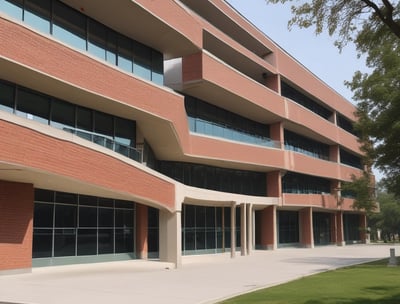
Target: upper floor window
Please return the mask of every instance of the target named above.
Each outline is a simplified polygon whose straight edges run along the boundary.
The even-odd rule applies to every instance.
[[[282,178],[283,193],[311,194],[315,194],[330,193],[330,186],[331,184],[330,180],[318,177],[291,172],[287,172]]]
[[[323,106],[301,92],[282,81],[281,82],[281,95],[288,98],[310,110],[320,116],[327,120],[332,116],[333,112],[329,110]]]
[[[353,122],[342,115],[338,113],[337,114],[337,125],[341,128],[354,135],[357,136],[356,130],[355,132],[353,125]]]
[[[205,102],[193,97],[187,96],[185,98],[185,106],[189,121],[189,126],[191,131],[194,132],[228,139],[257,145],[280,148],[278,143],[270,139],[270,131],[268,125],[256,122],[218,107]]]
[[[308,155],[312,157],[321,158],[319,159],[329,160],[329,146],[327,145],[311,139],[287,130],[285,130],[284,135],[285,149],[290,150]]]
[[[13,18],[20,20],[39,31],[53,36],[64,43],[82,51],[86,51],[98,58],[117,66],[128,73],[132,73],[140,77],[161,85],[163,84],[163,55],[159,52],[121,34],[90,18],[78,11],[68,6],[57,0],[0,0],[0,10]]]
[[[135,148],[136,144],[136,125],[135,121],[126,119],[83,107],[25,88],[4,82],[0,82],[0,109],[28,119],[35,120],[41,123],[46,124],[91,141],[137,161],[142,161],[142,153]]]
[[[345,164],[362,170],[363,168],[362,160],[361,157],[355,155],[341,148],[340,149],[340,162],[343,164]]]

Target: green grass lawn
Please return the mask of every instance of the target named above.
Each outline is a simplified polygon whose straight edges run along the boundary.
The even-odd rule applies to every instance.
[[[229,304],[293,304],[335,304],[339,303],[352,304],[400,304],[400,266],[396,267],[387,267],[388,259],[384,259],[379,261],[340,269],[302,278],[285,284],[257,291],[230,299],[220,303]]]

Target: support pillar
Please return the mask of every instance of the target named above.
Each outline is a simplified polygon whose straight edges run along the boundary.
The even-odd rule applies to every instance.
[[[160,261],[174,263],[176,268],[181,267],[182,263],[181,233],[181,211],[176,211],[172,213],[166,210],[160,210],[159,215],[160,247],[159,249]]]
[[[337,225],[336,223],[337,229],[337,245],[339,246],[343,246],[345,245],[344,234],[343,216],[343,212],[342,211],[338,211],[336,215]]]
[[[232,203],[231,208],[231,258],[235,258],[236,248],[236,203]]]
[[[335,244],[337,243],[337,215],[336,213],[332,213],[331,216],[331,225],[330,229],[331,233],[330,234],[331,238],[330,243]]]
[[[247,255],[250,255],[253,247],[253,215],[252,204],[247,204]]]
[[[261,249],[266,250],[275,250],[277,247],[277,236],[276,229],[277,225],[276,216],[277,211],[276,210],[276,206],[269,206],[261,211],[261,224],[260,222],[261,230],[261,237],[260,241]]]
[[[136,254],[139,259],[147,259],[148,255],[148,207],[144,205],[137,203],[136,206]]]
[[[299,211],[300,221],[300,243],[303,247],[310,248],[314,248],[313,230],[312,209],[311,207],[308,207],[303,209]]]
[[[241,217],[241,254],[242,256],[246,255],[247,251],[247,218],[246,211],[247,211],[245,202],[240,205]]]

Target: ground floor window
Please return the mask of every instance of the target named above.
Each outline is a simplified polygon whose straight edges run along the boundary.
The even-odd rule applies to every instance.
[[[135,203],[133,202],[77,194],[35,189],[33,233],[33,258],[45,258],[64,257],[127,253],[134,256],[135,248]]]
[[[212,253],[223,252],[231,247],[231,207],[212,207],[188,205],[184,204],[182,210],[182,251],[184,255],[204,253]],[[240,246],[240,209],[236,207],[236,230],[236,246]]]
[[[360,242],[361,240],[360,227],[361,227],[360,222],[360,215],[358,214],[345,214],[347,213],[343,214],[343,218],[344,238],[345,242],[350,243]]]
[[[278,211],[278,244],[284,244],[299,243],[299,215],[298,211]]]
[[[330,243],[331,241],[331,213],[315,212],[313,214],[313,230],[314,244],[319,245],[325,245]]]
[[[158,258],[159,256],[159,210],[155,208],[149,207],[148,208],[148,257],[151,258]]]

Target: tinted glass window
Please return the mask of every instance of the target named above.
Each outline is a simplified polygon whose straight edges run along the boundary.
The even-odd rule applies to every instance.
[[[63,131],[73,132],[73,129],[75,129],[75,106],[71,104],[59,100],[55,100],[52,102],[51,115],[51,125],[60,129],[65,130]]]
[[[97,253],[97,229],[78,229],[77,250],[77,255],[96,255]]]
[[[0,82],[0,110],[1,110],[12,113],[14,109],[14,87],[10,85]]]
[[[54,204],[53,204],[34,203],[34,219],[33,226],[36,228],[52,228],[54,224],[53,222],[53,218]]]
[[[145,79],[150,80],[151,80],[151,68],[152,60],[152,50],[146,46],[143,45],[139,43],[134,43],[134,73],[139,76]]]
[[[54,257],[69,256],[75,256],[76,242],[76,229],[55,229],[54,242]]]
[[[51,0],[25,0],[25,4],[24,21],[31,26],[40,31],[44,33],[50,33],[50,24]]]
[[[105,60],[106,58],[106,46],[107,28],[103,25],[91,19],[89,19],[88,24],[88,49],[89,53],[90,53],[101,59]]]
[[[132,45],[131,40],[123,36],[118,36],[118,53],[117,64],[119,67],[127,72],[132,73],[133,71]]]
[[[31,92],[26,90],[20,89],[18,93],[17,110],[17,114],[26,118],[36,120],[42,123],[47,124],[49,115],[50,103],[50,99],[42,95]]]
[[[64,227],[76,227],[77,225],[77,208],[76,206],[64,205],[56,205],[55,208],[55,227],[63,228]]]
[[[108,208],[99,208],[99,227],[113,227],[114,225],[114,209]]]
[[[32,254],[32,258],[40,258],[51,257],[52,255],[53,234],[53,230],[51,229],[37,229],[35,228],[33,232]]]
[[[82,207],[82,205],[79,209],[79,227],[97,227],[97,208],[95,207]]]

